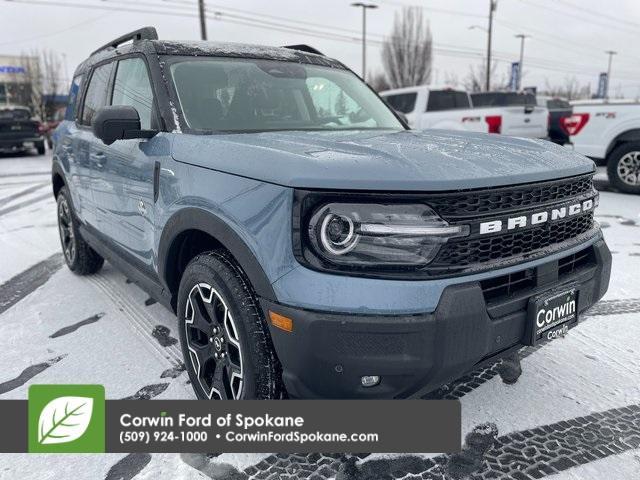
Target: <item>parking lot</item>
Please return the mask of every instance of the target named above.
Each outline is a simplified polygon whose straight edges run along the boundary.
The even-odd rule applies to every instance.
[[[96,456],[6,454],[0,467],[0,479],[106,479],[199,478],[319,478],[359,479],[398,478],[548,478],[569,479],[640,478],[640,351],[636,343],[640,335],[640,296],[638,288],[640,265],[640,197],[613,192],[602,173],[597,176],[601,197],[597,216],[613,254],[612,284],[604,300],[595,306],[568,336],[535,351],[522,351],[522,374],[516,383],[508,386],[502,379],[508,366],[497,365],[476,372],[432,394],[430,398],[461,398],[463,413],[463,436],[467,441],[462,453],[453,456],[412,454],[398,455],[331,454],[293,455],[249,454],[112,454]],[[0,365],[0,399],[24,399],[31,383],[97,383],[105,385],[108,398],[163,399],[195,398],[184,371],[173,315],[107,264],[99,274],[81,279],[63,266],[56,223],[55,205],[50,186],[50,156],[0,157]]]

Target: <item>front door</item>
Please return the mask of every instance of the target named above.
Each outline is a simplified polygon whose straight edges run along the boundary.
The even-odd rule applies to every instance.
[[[154,199],[154,175],[155,161],[153,156],[148,155],[157,139],[147,140],[119,140],[108,146],[101,143],[99,148],[101,159],[99,170],[100,184],[95,187],[96,210],[100,229],[115,245],[149,269],[153,263]],[[117,62],[110,105],[127,105],[135,107],[140,117],[142,130],[157,127],[156,122],[151,120],[155,112],[153,92],[145,61],[139,57],[130,57]]]

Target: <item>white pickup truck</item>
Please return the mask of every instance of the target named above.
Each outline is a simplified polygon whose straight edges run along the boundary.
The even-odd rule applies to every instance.
[[[593,159],[598,165],[606,165],[610,184],[623,192],[640,194],[640,102],[612,100],[607,102],[600,100],[572,101],[573,114],[563,119],[564,128],[569,134],[573,149]]]
[[[533,100],[534,104],[525,106],[524,98],[521,105],[501,107],[475,108],[470,95],[465,91],[448,87],[416,86],[384,91],[379,94],[391,107],[405,115],[411,128],[421,130],[431,128],[449,129],[501,134],[533,138],[543,138],[547,136],[548,112],[546,108],[535,107],[535,97]]]

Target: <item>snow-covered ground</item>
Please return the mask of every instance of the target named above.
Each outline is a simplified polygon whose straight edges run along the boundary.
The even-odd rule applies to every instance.
[[[612,284],[605,300],[592,309],[582,325],[566,337],[536,351],[522,353],[522,375],[513,386],[502,382],[500,364],[476,372],[431,396],[461,399],[463,410],[463,434],[469,441],[460,455],[383,455],[317,454],[307,455],[229,454],[193,455],[161,454],[51,455],[4,454],[0,466],[0,479],[208,479],[238,479],[337,478],[345,480],[396,478],[485,478],[622,479],[640,478],[640,275],[640,197],[611,192],[601,174],[597,185],[603,188],[598,216],[613,254]],[[174,317],[108,264],[97,276],[79,278],[63,267],[56,228],[55,207],[50,188],[50,157],[0,157],[0,399],[25,399],[30,383],[104,383],[109,398],[194,398],[184,370],[176,338]]]

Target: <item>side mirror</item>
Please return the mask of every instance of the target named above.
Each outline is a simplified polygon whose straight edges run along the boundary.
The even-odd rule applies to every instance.
[[[125,139],[148,138],[155,136],[158,132],[154,130],[141,130],[139,114],[133,106],[121,106],[108,106],[100,108],[93,117],[92,122],[92,129],[95,136],[103,141],[106,145],[110,145],[117,140]]]

